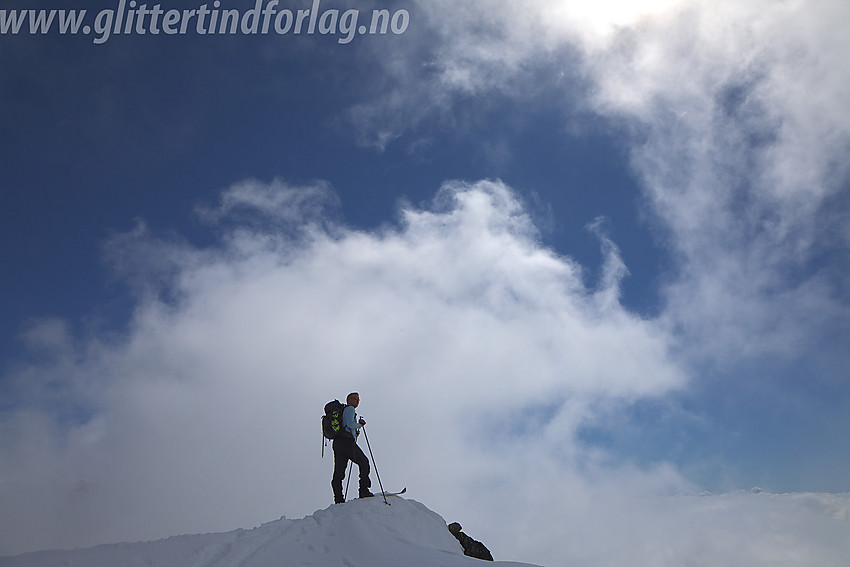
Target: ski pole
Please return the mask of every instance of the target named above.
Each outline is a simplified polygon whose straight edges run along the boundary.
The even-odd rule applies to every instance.
[[[353,466],[353,461],[350,461],[349,464],[348,478],[347,478],[345,491],[344,495],[344,499],[347,499],[347,494],[350,482],[351,475],[351,471]]]
[[[390,505],[386,498],[386,495],[384,491],[375,461],[368,438],[366,431],[365,426],[362,427],[369,451],[375,471],[379,484],[385,505]]]

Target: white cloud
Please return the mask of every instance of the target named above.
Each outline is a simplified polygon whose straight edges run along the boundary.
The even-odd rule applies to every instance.
[[[534,227],[513,192],[499,182],[447,183],[430,210],[405,209],[400,227],[369,233],[307,223],[271,232],[260,222],[225,230],[218,248],[197,249],[173,236],[158,240],[148,229],[115,236],[106,250],[125,259],[118,269],[144,290],[126,338],[93,338],[51,360],[19,370],[31,383],[58,384],[66,395],[3,413],[2,495],[4,510],[3,553],[37,547],[88,544],[106,540],[228,528],[288,513],[309,513],[328,499],[329,460],[319,461],[318,414],[326,399],[359,388],[377,446],[379,463],[389,481],[412,483],[422,498],[466,489],[445,486],[460,470],[481,473],[480,458],[501,458],[499,445],[474,450],[481,438],[560,444],[568,468],[577,450],[572,436],[594,400],[658,395],[681,386],[685,377],[667,355],[666,337],[656,324],[628,314],[616,301],[619,278],[614,269],[598,289],[585,289],[578,265],[538,245]],[[220,221],[237,208],[303,223],[297,210],[314,189],[247,183],[223,192]],[[525,424],[524,412],[546,404],[552,419]],[[622,264],[610,242],[604,249],[611,265]],[[35,335],[54,336],[57,324],[49,322]],[[165,258],[168,270],[146,270],[154,260]],[[64,415],[65,423],[55,423],[46,415]],[[138,260],[144,269],[129,269]]]
[[[270,184],[265,184],[256,180],[246,180],[232,186],[223,192],[218,206],[214,207],[206,205],[197,207],[196,212],[200,218],[212,224],[226,220],[243,225],[252,224],[262,220],[266,224],[270,221],[275,223],[275,228],[292,227],[300,229],[308,222],[322,222],[338,205],[338,198],[328,183],[323,181],[318,181],[311,185],[292,187],[287,185],[280,180],[275,180]]]
[[[847,214],[846,205],[834,211],[836,197],[846,201],[848,172],[842,159],[850,144],[850,127],[841,108],[850,93],[848,69],[834,58],[848,41],[837,22],[850,21],[850,12],[833,4],[816,2],[810,5],[741,3],[696,4],[687,10],[634,31],[625,47],[599,56],[600,110],[630,116],[644,125],[646,142],[632,151],[634,165],[643,180],[653,210],[669,233],[669,245],[680,257],[680,273],[669,289],[669,319],[712,356],[734,357],[744,344],[743,354],[781,353],[799,356],[848,317],[846,300],[832,292],[831,274],[822,273],[811,263],[828,249],[846,249],[850,241],[839,236]]]
[[[704,507],[705,500],[660,498],[694,489],[671,465],[659,464],[643,469],[618,463],[576,441],[577,429],[601,407],[625,400],[664,395],[685,385],[685,375],[667,353],[671,338],[656,321],[641,319],[620,307],[617,288],[625,269],[615,247],[600,231],[607,267],[598,289],[583,286],[580,266],[540,246],[528,216],[512,191],[499,182],[447,183],[430,209],[404,209],[399,226],[364,232],[307,221],[294,210],[284,215],[278,204],[308,202],[271,191],[311,194],[314,188],[252,182],[238,186],[241,207],[258,206],[251,215],[299,219],[273,233],[260,221],[225,228],[219,245],[201,250],[172,237],[160,241],[148,231],[117,235],[114,240],[148,266],[158,246],[182,259],[165,277],[154,273],[125,337],[93,337],[56,354],[55,340],[42,341],[55,357],[19,370],[29,383],[64,385],[64,397],[22,396],[20,405],[6,408],[0,422],[0,553],[247,527],[285,514],[292,517],[310,513],[330,501],[330,459],[320,460],[318,419],[325,400],[359,389],[371,446],[386,488],[409,486],[411,494],[486,542],[499,557],[546,563],[598,564],[600,556],[615,563],[628,556],[634,564],[661,565],[733,557],[758,565],[784,550],[831,563],[848,520],[836,512],[801,512],[797,505],[764,511],[750,500]],[[778,526],[728,528],[724,522],[755,512]],[[48,320],[42,333],[30,329],[29,336],[56,336],[57,323]],[[807,525],[832,530],[819,537]],[[123,270],[133,278],[145,277],[143,271]],[[234,190],[223,192],[223,203],[233,200]],[[223,205],[220,226],[229,225]]]
[[[734,397],[743,390],[753,397],[769,397],[776,406],[813,414],[817,409],[799,410],[797,406],[831,395],[836,408],[846,404],[848,320],[847,250],[850,245],[847,154],[850,137],[846,100],[850,100],[850,68],[843,60],[849,47],[850,4],[837,2],[709,2],[701,0],[661,3],[502,2],[422,2],[435,36],[428,63],[433,75],[397,83],[390,105],[377,104],[392,114],[397,135],[431,112],[452,126],[452,102],[474,97],[479,108],[504,95],[528,101],[541,92],[564,99],[565,116],[588,108],[627,132],[633,170],[642,188],[648,221],[674,261],[662,284],[665,303],[660,317],[691,367],[704,370],[694,391],[725,390],[718,397]],[[729,547],[736,551],[715,564],[771,562],[770,540],[794,542],[818,564],[818,554],[826,554],[825,563],[839,564],[843,547],[834,540],[816,553],[818,534],[801,528],[799,537],[740,525],[735,528],[753,538],[750,546],[740,541]],[[695,555],[703,547],[708,558],[721,549],[690,538]],[[799,399],[810,380],[830,393],[814,392]],[[405,122],[405,109],[415,108],[413,124]],[[429,106],[431,88],[438,92],[437,104]],[[787,557],[802,562],[789,544]],[[669,554],[680,559],[685,546]]]
[[[452,120],[453,103],[474,96],[483,109],[492,95],[528,99],[540,92],[563,97],[566,117],[577,109],[591,111],[635,133],[629,142],[633,168],[643,188],[649,215],[677,262],[666,294],[668,322],[688,337],[684,344],[711,358],[735,358],[746,336],[745,356],[803,353],[847,320],[846,277],[834,271],[818,271],[820,257],[843,258],[848,246],[848,171],[845,157],[850,146],[850,122],[844,109],[850,96],[850,69],[842,60],[850,45],[845,29],[850,19],[850,7],[838,2],[706,2],[698,0],[637,2],[500,2],[424,2],[417,13],[430,26],[432,42],[427,48],[429,73],[415,73],[393,61],[384,68],[395,81],[391,94],[374,102],[384,115],[369,115],[373,123],[392,130],[391,138],[420,123],[425,116],[443,116],[442,123],[463,130]]]

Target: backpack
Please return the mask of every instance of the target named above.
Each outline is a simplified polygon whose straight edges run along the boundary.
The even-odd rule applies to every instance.
[[[325,413],[322,417],[322,428],[324,437],[331,440],[344,435],[347,433],[343,427],[343,412],[346,406],[336,399],[327,403],[324,409]]]

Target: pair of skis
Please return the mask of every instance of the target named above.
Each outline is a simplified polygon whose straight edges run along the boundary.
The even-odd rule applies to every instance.
[[[391,505],[389,501],[387,499],[388,496],[400,496],[400,495],[405,493],[406,491],[406,487],[401,490],[402,491],[394,492],[390,492],[382,491],[379,493],[383,498],[384,502],[387,506]]]

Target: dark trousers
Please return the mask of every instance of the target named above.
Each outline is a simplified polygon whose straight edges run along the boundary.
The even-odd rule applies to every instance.
[[[334,471],[331,483],[336,503],[344,501],[342,484],[345,477],[346,470],[349,461],[353,461],[359,467],[359,487],[361,492],[367,490],[372,486],[369,477],[370,468],[368,459],[353,439],[349,438],[338,438],[333,441],[334,463]]]

